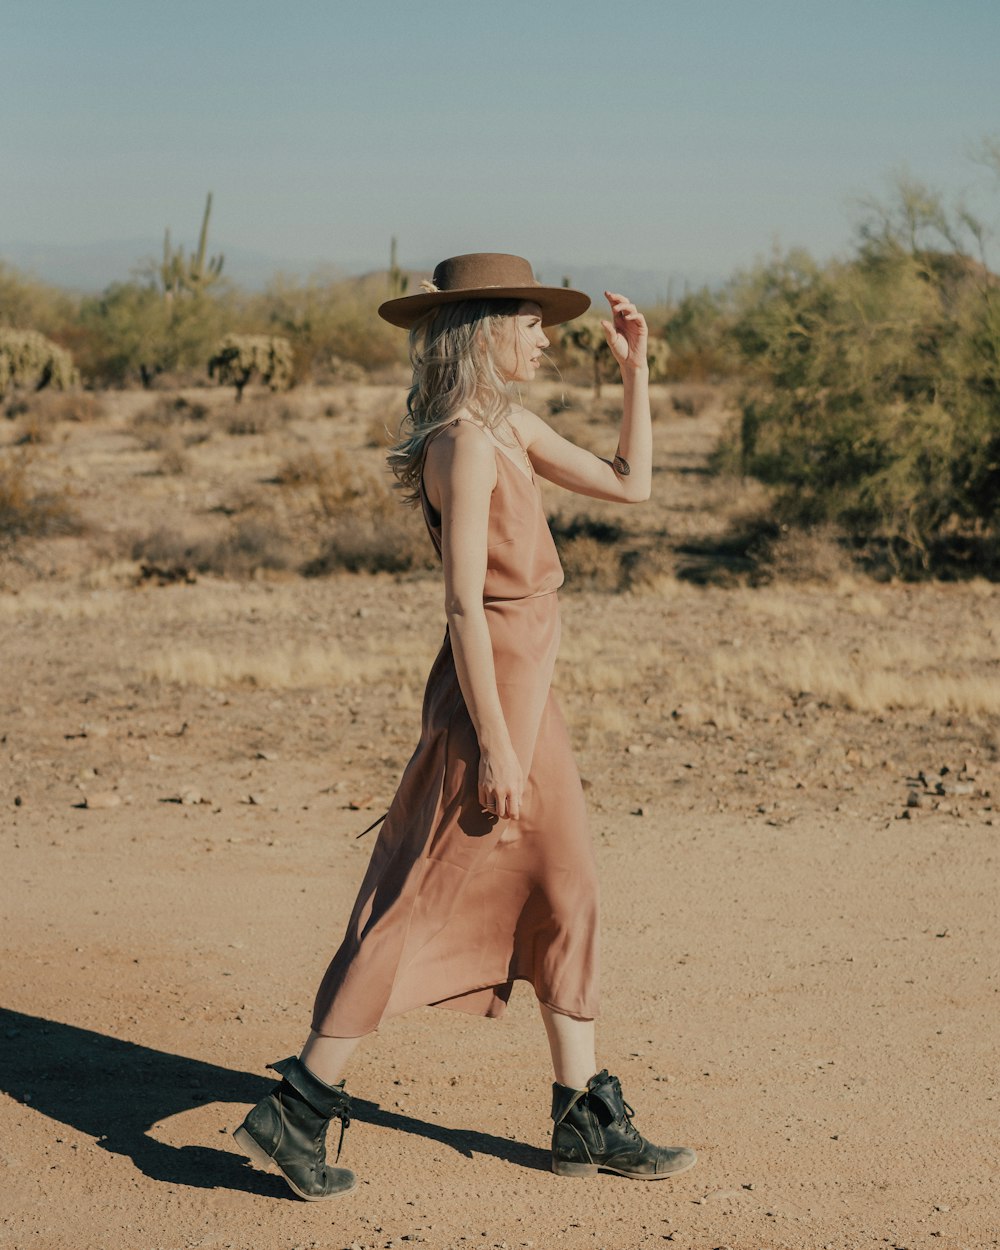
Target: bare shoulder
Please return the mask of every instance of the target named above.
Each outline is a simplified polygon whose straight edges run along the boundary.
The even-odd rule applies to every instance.
[[[495,454],[492,442],[482,429],[469,420],[458,416],[430,439],[425,456],[425,475],[429,483],[442,487],[456,481],[495,484],[496,474]]]

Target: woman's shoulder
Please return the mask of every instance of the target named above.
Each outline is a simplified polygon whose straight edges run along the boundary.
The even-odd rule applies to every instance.
[[[481,425],[470,415],[460,411],[430,436],[426,450],[426,462],[435,470],[447,472],[459,469],[465,474],[472,472],[495,474],[495,453],[493,441]]]

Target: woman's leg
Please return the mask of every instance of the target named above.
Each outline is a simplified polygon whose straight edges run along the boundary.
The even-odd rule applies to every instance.
[[[579,1020],[555,1011],[539,1002],[540,1010],[548,1038],[556,1082],[575,1090],[585,1089],[589,1080],[596,1072],[595,1025],[593,1020]]]
[[[321,1081],[330,1086],[336,1085],[343,1078],[343,1070],[351,1056],[363,1037],[344,1038],[323,1036],[312,1031],[299,1056],[302,1064]]]

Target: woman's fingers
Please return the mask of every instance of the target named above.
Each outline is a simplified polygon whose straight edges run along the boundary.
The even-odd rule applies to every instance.
[[[483,811],[502,819],[518,819],[520,814],[520,801],[513,791],[508,792],[485,789],[480,786],[479,795],[480,805]]]

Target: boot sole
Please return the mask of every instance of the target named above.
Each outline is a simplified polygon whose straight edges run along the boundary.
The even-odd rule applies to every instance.
[[[323,1195],[311,1195],[302,1191],[273,1158],[261,1147],[243,1125],[233,1131],[233,1137],[240,1150],[255,1164],[264,1170],[269,1170],[273,1167],[282,1177],[296,1195],[305,1201],[323,1201],[348,1193],[356,1187],[357,1182],[355,1177],[347,1188]]]
[[[594,1177],[602,1171],[616,1174],[632,1179],[644,1181],[655,1181],[674,1177],[690,1169],[698,1161],[696,1156],[689,1162],[671,1171],[652,1174],[630,1172],[604,1165],[553,1160],[551,1169],[555,1175],[574,1177]]]

